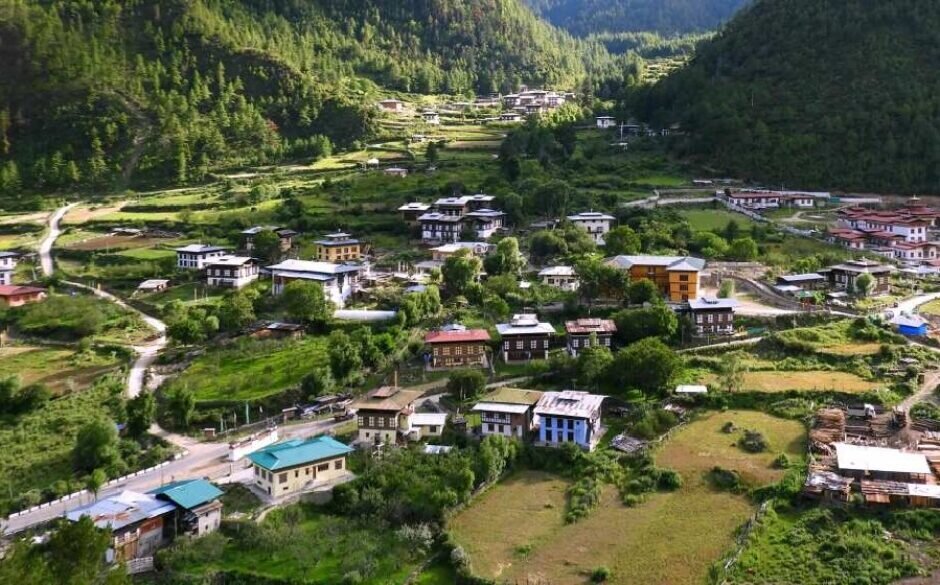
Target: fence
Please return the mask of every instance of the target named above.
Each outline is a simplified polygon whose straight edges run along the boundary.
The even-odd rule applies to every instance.
[[[132,559],[126,563],[126,572],[131,575],[152,571],[154,570],[154,559],[151,555],[150,557],[144,557]]]

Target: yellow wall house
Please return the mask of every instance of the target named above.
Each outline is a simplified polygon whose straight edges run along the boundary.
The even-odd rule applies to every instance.
[[[323,239],[315,240],[316,248],[316,260],[324,262],[337,262],[358,261],[361,257],[361,246],[359,240],[352,238],[350,234],[342,232],[335,232],[337,233],[326,234]]]
[[[254,467],[254,485],[273,498],[280,498],[296,494],[346,475],[346,455],[353,449],[327,435],[306,439],[294,439],[274,444],[250,454],[249,459]]]
[[[646,278],[655,283],[668,302],[680,302],[697,299],[699,295],[699,273],[704,269],[705,260],[688,256],[625,256],[621,255],[612,258],[607,261],[609,265],[628,271],[631,281]]]

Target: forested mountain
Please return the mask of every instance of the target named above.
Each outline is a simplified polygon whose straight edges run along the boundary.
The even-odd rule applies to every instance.
[[[719,36],[701,46],[691,64],[638,96],[633,109],[658,125],[680,122],[689,135],[681,140],[678,148],[726,172],[794,187],[940,193],[940,3],[917,0],[838,0],[759,0],[730,23]]]
[[[80,0],[4,0],[0,10],[0,193],[19,193],[24,187],[50,189],[80,185],[102,186],[157,179],[197,180],[215,165],[265,162],[287,155],[313,155],[327,147],[327,141],[342,145],[367,137],[373,132],[376,85],[402,91],[463,93],[514,89],[520,82],[574,89],[584,81],[588,65],[610,66],[604,49],[576,40],[541,21],[517,0]]]
[[[588,36],[595,33],[654,32],[664,35],[670,35],[713,30],[729,19],[750,0],[525,0],[533,9],[554,24],[578,36]]]

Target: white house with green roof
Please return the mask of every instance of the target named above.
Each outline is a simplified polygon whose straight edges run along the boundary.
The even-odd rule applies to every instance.
[[[272,498],[281,498],[302,493],[349,476],[346,466],[346,455],[354,450],[329,436],[320,436],[306,439],[296,439],[280,442],[251,453],[248,457],[252,464],[254,476],[254,486]]]

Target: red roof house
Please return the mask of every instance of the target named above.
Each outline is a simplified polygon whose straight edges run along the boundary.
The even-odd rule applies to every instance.
[[[13,285],[0,285],[0,304],[10,307],[15,307],[27,304],[42,301],[46,296],[46,290],[41,288],[27,286]]]

